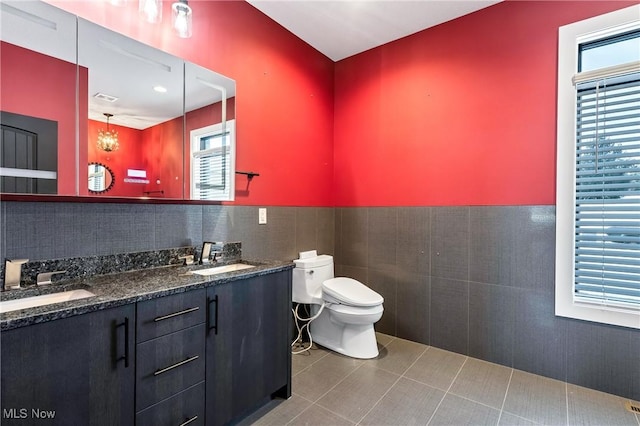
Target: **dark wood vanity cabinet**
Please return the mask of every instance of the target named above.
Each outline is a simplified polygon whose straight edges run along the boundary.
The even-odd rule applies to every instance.
[[[206,424],[210,426],[227,424],[247,414],[273,396],[288,398],[291,394],[291,353],[290,349],[291,287],[291,271],[284,271],[211,287],[207,291],[208,311],[206,349]]]
[[[105,425],[224,425],[238,420],[275,396],[287,398],[291,395],[291,270],[286,270],[220,284],[118,307],[5,331],[0,334],[1,366],[1,425],[39,424],[100,426]]]
[[[58,425],[132,425],[134,420],[135,346],[134,335],[135,305],[129,305],[5,331],[0,334],[1,366],[1,425],[47,424]]]
[[[206,291],[203,288],[137,303],[136,338],[136,425],[178,425],[187,423],[195,426],[204,424],[205,337],[206,299]]]

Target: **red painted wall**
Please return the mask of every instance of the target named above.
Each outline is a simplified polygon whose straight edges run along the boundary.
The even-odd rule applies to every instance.
[[[62,0],[52,0],[48,2],[104,26],[223,74],[235,80],[237,85],[236,113],[237,117],[237,169],[257,171],[261,176],[254,178],[246,192],[246,177],[238,175],[236,183],[237,191],[235,205],[276,205],[333,206],[333,62],[299,39],[244,1],[206,1],[190,0],[189,4],[193,10],[193,37],[187,40],[178,39],[170,33],[170,1],[164,1],[163,22],[159,25],[148,24],[139,18],[137,1],[129,1],[125,8],[118,8],[106,2],[70,2]]]
[[[142,195],[144,185],[123,182],[127,175],[127,169],[131,168],[138,169],[146,169],[147,165],[142,156],[143,150],[143,142],[142,131],[127,127],[110,124],[109,128],[118,132],[119,149],[111,152],[106,152],[98,149],[96,142],[98,135],[98,130],[106,128],[106,124],[102,122],[92,120],[88,120],[88,138],[87,142],[88,154],[88,162],[96,162],[104,164],[112,170],[114,174],[114,184],[110,190],[99,196],[137,197]],[[84,185],[85,180],[83,180],[83,189],[86,193],[88,185]]]
[[[22,48],[5,42],[0,42],[0,83],[1,103],[0,108],[4,111],[51,120],[58,122],[58,195],[75,195],[75,139],[76,81],[76,65]],[[48,78],[42,76],[56,76]]]
[[[142,133],[142,151],[140,157],[144,162],[150,183],[141,187],[141,191],[163,191],[162,193],[142,194],[155,197],[183,199],[183,164],[183,118],[179,117],[174,119],[146,129]]]
[[[231,77],[237,81],[237,169],[260,172],[245,193],[246,177],[238,175],[236,204],[253,205],[349,206],[382,205],[503,205],[554,204],[557,34],[559,26],[635,3],[615,1],[507,1],[344,60],[335,64],[295,37],[244,1],[190,1],[194,14],[194,36],[186,42],[169,34],[170,1],[165,3],[163,24],[156,26],[140,21],[133,1],[124,10],[103,2],[70,2],[51,0],[50,2],[93,21]]]
[[[550,2],[507,1],[338,62],[335,67],[335,153],[334,162],[335,202],[337,206],[450,205],[500,205],[555,204],[555,183],[557,36],[559,26],[634,4],[635,2],[599,1]]]
[[[166,198],[183,199],[183,180],[182,121],[180,117],[142,130],[110,124],[110,128],[118,132],[119,149],[111,152],[105,152],[97,148],[96,142],[99,130],[106,127],[105,123],[92,120],[88,120],[88,162],[98,162],[107,166],[115,173],[115,182],[111,190],[98,196],[119,197],[132,197],[151,196],[155,198]],[[128,169],[144,170],[147,174],[148,183],[127,182]],[[151,195],[147,191],[154,191]]]

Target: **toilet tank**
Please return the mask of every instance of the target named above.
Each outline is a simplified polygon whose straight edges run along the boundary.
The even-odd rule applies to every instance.
[[[308,252],[302,252],[299,259],[293,260],[296,266],[293,270],[292,283],[292,298],[293,302],[308,304],[323,304],[321,284],[325,281],[334,277],[334,270],[333,257],[329,255],[318,255],[315,250]]]

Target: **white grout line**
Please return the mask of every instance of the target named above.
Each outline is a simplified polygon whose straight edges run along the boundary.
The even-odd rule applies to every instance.
[[[307,398],[304,399],[312,402],[312,404],[288,422],[287,425],[291,423],[294,420],[299,417],[308,410],[315,405],[340,417],[352,423],[352,421],[339,414],[332,411],[323,406],[316,403],[320,400],[326,395],[334,389],[348,377],[361,368],[365,363],[360,363],[362,364],[358,366],[352,371],[346,375],[332,387],[323,394],[313,401]]]
[[[327,356],[330,352],[324,349],[321,349],[326,353],[310,364],[294,374],[292,372],[292,378],[307,370],[316,363],[320,360]],[[308,351],[320,350],[316,345],[314,349],[313,347]],[[307,356],[308,355],[297,354],[292,354],[292,357],[297,356]]]
[[[430,424],[441,405],[443,401],[446,397],[456,380],[462,370],[466,364],[466,363],[469,358],[470,357],[466,356],[465,360],[459,369],[448,388],[445,392],[428,421],[427,426]]]
[[[509,381],[507,387],[500,410],[500,414],[499,415],[497,424],[499,424],[503,413],[508,393],[512,379],[514,371],[513,367],[511,370]]]
[[[565,380],[565,395],[566,413],[566,422],[567,426],[569,425],[569,405],[568,388],[568,384]]]
[[[411,364],[411,365],[404,370],[399,376],[396,380],[387,390],[373,405],[361,418],[356,424],[359,425],[364,419],[380,402],[403,377],[405,373],[409,370],[428,349],[428,345],[418,356]],[[378,369],[394,374],[398,374],[381,368]],[[373,366],[377,369],[378,367]]]

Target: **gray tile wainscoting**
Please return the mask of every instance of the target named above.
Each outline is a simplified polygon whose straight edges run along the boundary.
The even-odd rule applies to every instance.
[[[363,281],[385,297],[385,313],[376,326],[377,331],[525,371],[638,400],[640,396],[640,331],[556,317],[554,313],[555,206],[480,206],[476,207],[384,207],[336,208],[335,220],[336,232],[336,272]]]
[[[634,399],[640,401],[640,331],[556,317],[554,307],[555,209],[551,206],[457,207],[361,207],[357,208],[287,207],[268,206],[268,225],[258,225],[258,206],[39,202],[0,202],[0,258],[28,258],[32,260],[104,255],[193,245],[198,248],[204,240],[242,241],[243,257],[282,260],[295,259],[300,251],[315,249],[322,253],[335,255],[336,273],[360,280],[385,296],[385,313],[376,326],[377,331],[525,371]]]
[[[298,257],[298,252],[313,249],[332,254],[334,246],[334,209],[318,207],[268,207],[268,224],[258,225],[258,207],[250,206],[95,203],[40,202],[0,202],[1,236],[0,257],[39,260],[102,255],[188,246],[200,247],[203,241],[241,241],[244,258],[290,260]]]

